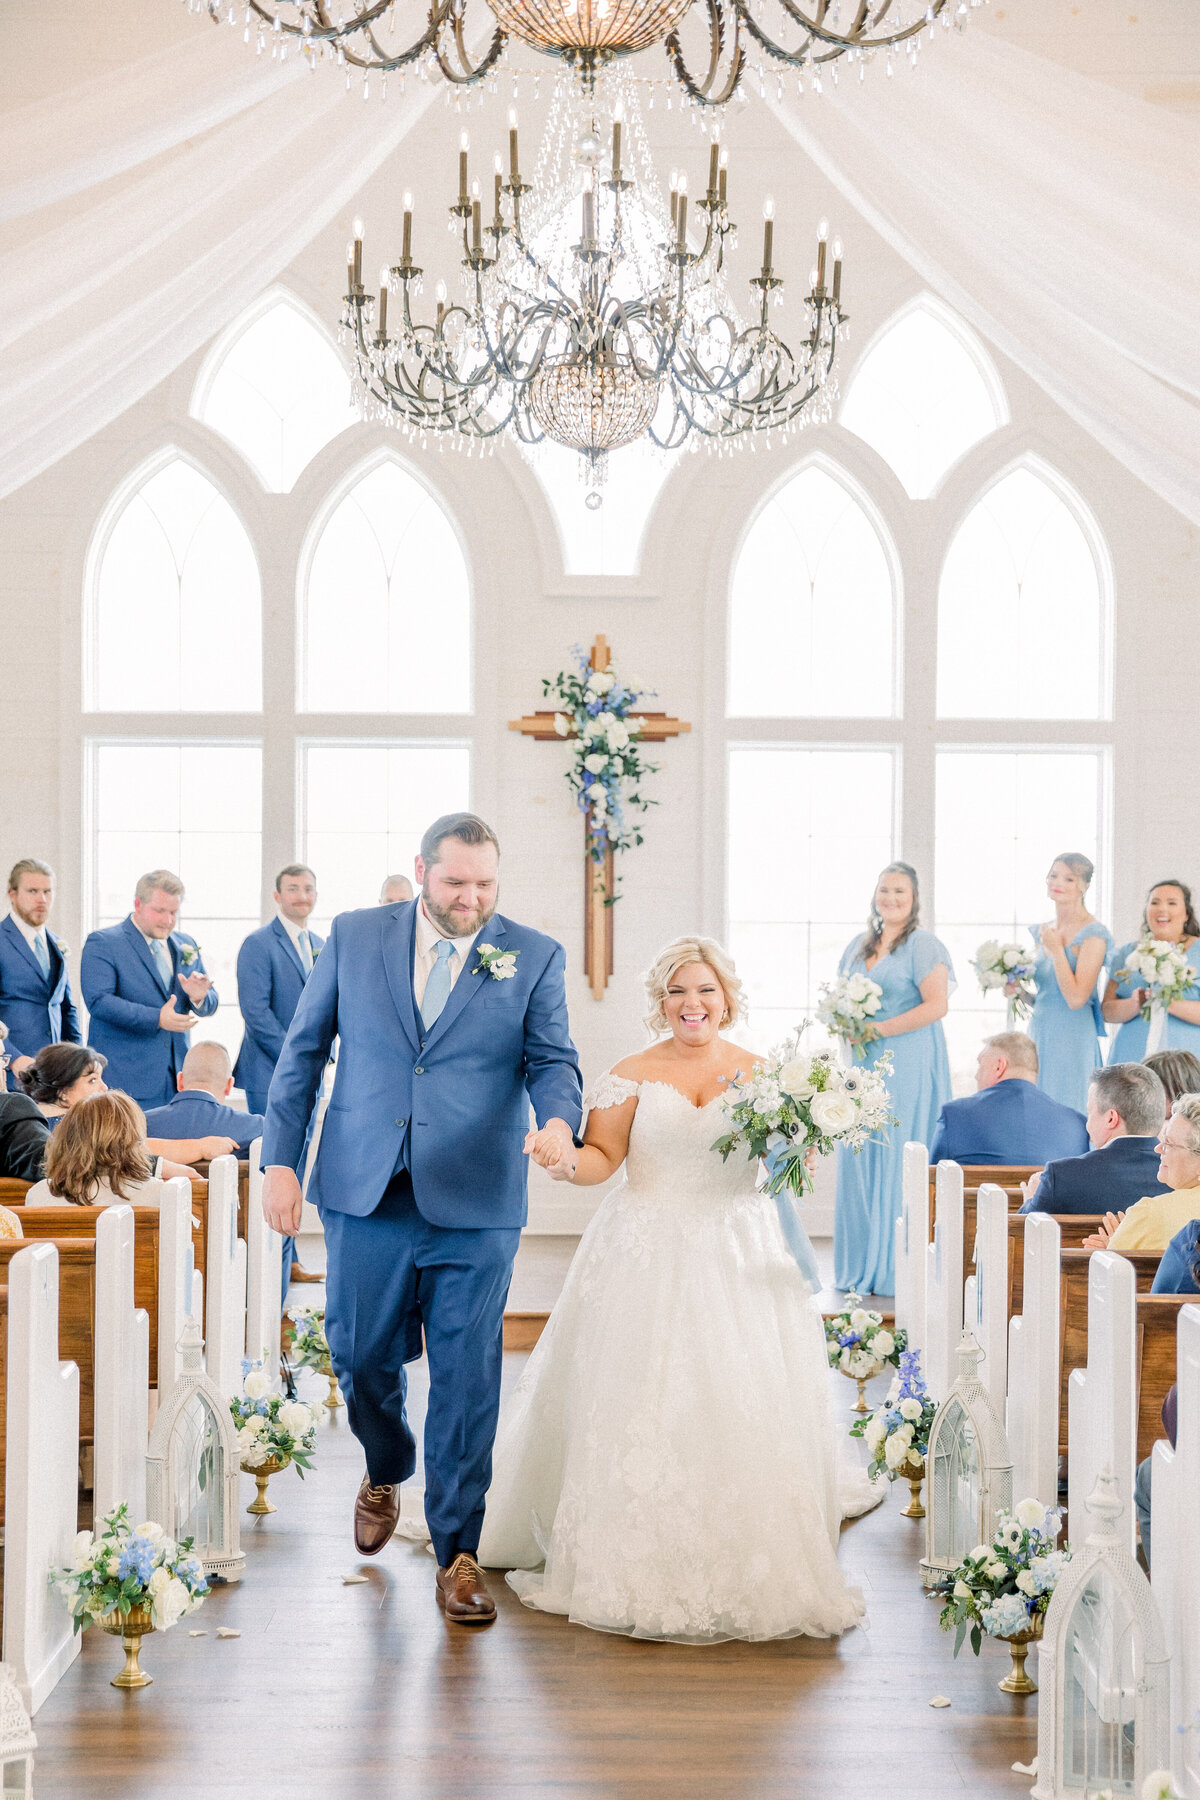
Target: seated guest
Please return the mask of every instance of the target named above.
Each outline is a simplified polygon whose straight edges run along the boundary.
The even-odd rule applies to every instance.
[[[411,881],[405,875],[397,874],[388,877],[383,884],[379,897],[378,905],[392,905],[413,900],[414,892]]]
[[[103,1075],[108,1060],[91,1046],[61,1044],[45,1045],[21,1073],[21,1085],[40,1110],[51,1130],[73,1106],[108,1090]],[[149,1137],[145,1143],[149,1153],[163,1156],[178,1164],[191,1164],[235,1151],[237,1145],[232,1137],[217,1135],[177,1138],[162,1135]]]
[[[10,1028],[10,1086],[16,1087],[16,1079],[41,1045],[59,1042],[80,1043],[83,1035],[71,992],[63,944],[47,929],[54,896],[54,874],[48,864],[30,857],[15,863],[8,880],[9,915],[0,922],[0,1019]]]
[[[189,1170],[148,1154],[144,1146],[146,1122],[140,1108],[123,1092],[106,1092],[70,1109],[50,1139],[45,1158],[46,1177],[29,1189],[24,1202],[27,1207],[61,1205],[102,1206],[123,1201],[138,1204],[157,1204],[159,1192],[155,1178],[190,1174]]]
[[[177,1079],[178,1092],[168,1104],[146,1113],[147,1129],[152,1138],[169,1140],[194,1136],[206,1140],[215,1136],[230,1141],[239,1154],[245,1153],[252,1142],[263,1134],[263,1116],[237,1110],[226,1104],[235,1084],[229,1056],[222,1044],[204,1041],[190,1048]]]
[[[986,1040],[978,1054],[976,1094],[943,1104],[930,1153],[931,1161],[950,1160],[969,1166],[1036,1164],[1083,1153],[1088,1147],[1087,1129],[1083,1115],[1049,1097],[1037,1087],[1038,1055],[1033,1039],[1021,1032],[1002,1032]]]
[[[1166,1113],[1165,1095],[1159,1077],[1141,1063],[1129,1063],[1094,1069],[1089,1082],[1086,1122],[1092,1149],[1085,1155],[1049,1162],[1043,1171],[1024,1185],[1025,1199],[1020,1211],[1057,1214],[1117,1212],[1146,1196],[1164,1194],[1167,1185],[1160,1176],[1158,1138]]]
[[[1200,1092],[1200,1058],[1188,1050],[1169,1049],[1156,1052],[1143,1059],[1145,1066],[1154,1070],[1164,1087],[1168,1110],[1182,1094]]]
[[[49,1127],[38,1108],[26,1094],[4,1091],[3,1080],[8,1061],[4,1043],[8,1030],[0,1021],[0,1178],[37,1182],[42,1176],[45,1152],[50,1139]]]
[[[1164,1256],[1182,1229],[1190,1229],[1190,1222],[1200,1216],[1200,1094],[1181,1096],[1175,1103],[1158,1142],[1160,1179],[1168,1191],[1141,1199],[1122,1214],[1109,1212],[1100,1231],[1084,1242],[1086,1247],[1108,1247],[1125,1253],[1155,1253]]]

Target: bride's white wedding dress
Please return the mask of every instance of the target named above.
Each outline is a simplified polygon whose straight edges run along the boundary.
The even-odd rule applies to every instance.
[[[835,1556],[840,1522],[882,1498],[863,1473],[840,1466],[823,1326],[812,1292],[784,1241],[774,1200],[754,1190],[755,1165],[740,1157],[724,1163],[711,1147],[721,1128],[714,1103],[699,1109],[671,1085],[606,1075],[588,1100],[596,1108],[637,1098],[623,1183],[606,1197],[582,1239],[557,1304],[502,1417],[479,1557],[484,1566],[510,1568],[509,1582],[526,1604],[602,1630],[689,1643],[840,1634],[863,1616],[862,1595],[846,1583]]]

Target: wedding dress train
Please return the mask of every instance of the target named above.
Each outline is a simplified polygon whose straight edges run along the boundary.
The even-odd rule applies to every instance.
[[[605,1198],[582,1239],[558,1302],[502,1417],[479,1557],[482,1564],[512,1570],[507,1579],[525,1604],[597,1629],[689,1643],[838,1634],[861,1619],[864,1602],[839,1569],[836,1548],[841,1519],[867,1510],[882,1497],[864,1475],[840,1461],[822,1322],[809,1285],[785,1245],[774,1201],[754,1188],[754,1165],[739,1157],[724,1164],[711,1147],[721,1127],[714,1103],[700,1109],[665,1082],[633,1083],[611,1075],[602,1078],[588,1104],[605,1107],[638,1095],[623,1182]]]

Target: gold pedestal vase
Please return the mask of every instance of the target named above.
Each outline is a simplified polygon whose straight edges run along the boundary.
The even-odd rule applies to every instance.
[[[253,1467],[243,1460],[241,1464],[242,1471],[255,1476],[257,1487],[257,1494],[246,1510],[251,1515],[262,1516],[274,1513],[278,1509],[267,1499],[267,1487],[270,1476],[286,1468],[291,1461],[290,1456],[281,1457],[273,1455]]]
[[[120,1673],[112,1679],[111,1685],[119,1689],[134,1690],[150,1685],[154,1679],[141,1669],[138,1658],[143,1638],[155,1631],[150,1605],[132,1606],[124,1616],[117,1609],[96,1621],[106,1633],[122,1639],[126,1658],[124,1666]]]
[[[1002,1640],[1009,1645],[1012,1665],[1008,1675],[998,1683],[1000,1689],[1008,1694],[1025,1695],[1037,1692],[1037,1684],[1026,1672],[1026,1659],[1030,1644],[1041,1639],[1043,1634],[1043,1615],[1039,1613],[1035,1617],[1031,1628],[1026,1631],[1006,1637]]]
[[[910,1497],[908,1505],[903,1508],[901,1516],[920,1520],[926,1517],[926,1510],[922,1501],[921,1490],[926,1471],[924,1457],[910,1455],[899,1468],[898,1475],[907,1481],[910,1489]]]
[[[327,1409],[332,1410],[343,1406],[344,1402],[340,1392],[336,1375],[331,1362],[327,1360],[320,1365],[318,1372],[326,1378],[329,1384],[328,1393],[324,1403]]]

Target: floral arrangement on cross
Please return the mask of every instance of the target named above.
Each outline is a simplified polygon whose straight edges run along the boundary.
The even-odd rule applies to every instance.
[[[588,852],[593,862],[602,863],[609,851],[617,853],[643,844],[641,829],[626,815],[645,811],[656,803],[640,791],[646,777],[658,772],[658,765],[647,762],[639,739],[646,723],[636,712],[640,704],[654,694],[636,681],[624,682],[610,669],[593,668],[589,653],[577,644],[571,648],[576,667],[543,679],[543,693],[554,706],[554,729],[560,737],[571,740],[572,760],[565,777],[585,818]],[[608,905],[616,900],[615,892],[608,896]]]

